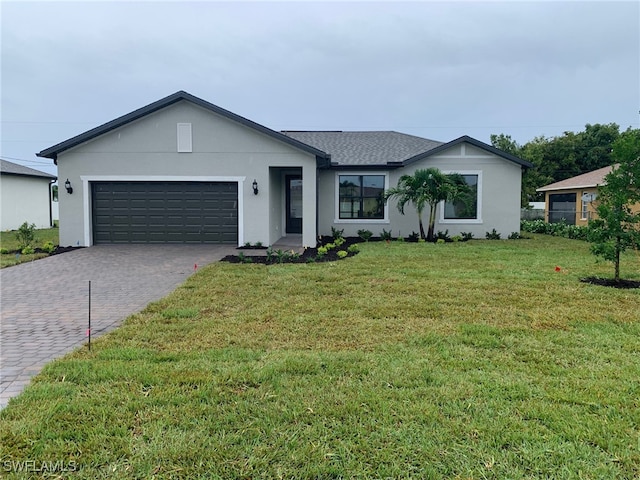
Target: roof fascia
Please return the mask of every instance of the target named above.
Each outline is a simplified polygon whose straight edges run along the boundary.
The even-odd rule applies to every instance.
[[[401,162],[390,162],[385,164],[360,164],[356,165],[350,164],[347,165],[343,164],[332,163],[330,166],[331,169],[336,170],[378,170],[376,171],[385,170],[390,170],[400,168],[404,166]]]
[[[0,172],[0,175],[7,175],[18,176],[34,178],[39,178],[49,180],[57,180],[58,177],[44,173],[41,175],[29,174],[25,173],[7,172]]]
[[[410,158],[404,161],[404,165],[409,165],[425,158],[429,157],[446,150],[452,147],[465,142],[517,164],[524,168],[532,168],[534,164],[507,153],[473,138],[465,135],[427,151]]]
[[[598,188],[601,184],[587,184],[581,185],[565,186],[548,188],[546,187],[542,187],[535,190],[538,192],[547,192],[565,190],[570,190],[590,188]]]

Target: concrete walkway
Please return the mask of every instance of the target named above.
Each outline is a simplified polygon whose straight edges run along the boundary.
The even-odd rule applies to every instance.
[[[46,363],[65,354],[86,343],[88,312],[88,282],[92,281],[92,339],[114,329],[128,316],[143,309],[149,303],[160,299],[172,291],[194,272],[194,265],[203,266],[227,255],[238,253],[233,246],[195,245],[109,245],[86,248],[0,270],[0,408],[4,408],[11,397],[18,395]]]

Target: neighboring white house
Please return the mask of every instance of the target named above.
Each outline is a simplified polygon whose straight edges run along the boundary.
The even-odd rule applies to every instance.
[[[52,213],[51,184],[57,178],[53,175],[0,159],[0,230],[16,230],[25,222],[35,224],[37,228],[47,228],[52,226]]]
[[[37,153],[40,157],[54,159],[62,182],[70,181],[72,194],[60,188],[60,245],[91,245],[99,243],[254,243],[273,244],[283,237],[292,236],[303,245],[315,246],[319,235],[331,234],[331,227],[344,229],[344,235],[356,235],[359,229],[369,229],[377,236],[383,229],[406,236],[419,229],[414,209],[407,208],[403,217],[392,202],[385,204],[380,197],[385,190],[396,185],[400,176],[428,167],[463,174],[477,195],[469,208],[461,209],[459,205],[440,205],[435,231],[448,229],[450,235],[471,231],[479,239],[494,228],[504,236],[519,230],[521,175],[529,163],[467,136],[445,143],[395,132],[277,132],[181,91]]]

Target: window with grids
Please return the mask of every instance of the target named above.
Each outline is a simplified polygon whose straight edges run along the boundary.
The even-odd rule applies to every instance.
[[[384,202],[383,195],[385,188],[385,175],[339,175],[339,219],[384,219]]]

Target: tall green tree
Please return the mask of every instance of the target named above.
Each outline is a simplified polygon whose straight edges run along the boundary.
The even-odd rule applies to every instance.
[[[620,137],[618,124],[586,124],[584,131],[575,133],[567,131],[559,136],[549,138],[542,136],[536,137],[523,145],[519,145],[508,134],[491,135],[491,143],[494,147],[531,162],[534,166],[523,173],[522,186],[522,206],[526,207],[530,201],[540,201],[545,197],[536,192],[537,188],[547,184],[562,180],[613,164],[613,160],[611,155],[613,143]]]
[[[437,204],[442,201],[454,201],[460,199],[469,192],[469,188],[463,176],[457,173],[445,174],[436,168],[429,168],[416,170],[413,175],[405,175],[401,176],[396,187],[391,188],[384,193],[385,202],[392,197],[396,199],[399,212],[404,215],[405,206],[410,203],[414,206],[418,214],[420,235],[422,239],[433,241]],[[429,206],[429,219],[428,230],[426,236],[423,225],[422,216],[425,206]]]
[[[614,277],[616,281],[620,281],[620,261],[621,253],[630,248],[640,248],[640,184],[640,130],[628,129],[614,142],[612,156],[618,163],[604,179],[606,183],[599,187],[596,210],[599,218],[592,220],[589,224],[589,237],[592,253],[614,263]]]

